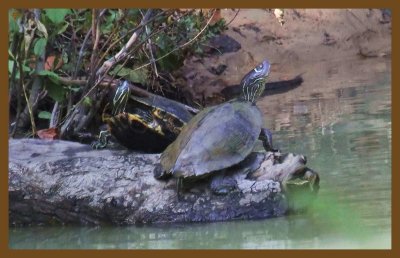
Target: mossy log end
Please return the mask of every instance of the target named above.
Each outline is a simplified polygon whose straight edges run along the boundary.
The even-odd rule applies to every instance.
[[[153,177],[153,172],[159,161],[160,154],[139,154],[124,150],[92,150],[89,146],[78,143],[65,141],[50,141],[30,139],[9,139],[9,225],[66,224],[97,225],[102,224],[128,225],[133,224],[186,222],[206,222],[242,219],[259,219],[285,215],[293,207],[287,185],[287,180],[295,178],[299,179],[310,178],[310,174],[314,175],[311,183],[303,189],[308,199],[312,199],[318,188],[318,175],[305,166],[305,160],[302,155],[271,153],[254,153],[239,166],[233,167],[224,175],[237,181],[237,189],[225,195],[215,195],[210,189],[208,179],[196,182],[194,186],[182,192],[178,201],[175,179],[157,180]],[[298,206],[294,209],[302,209],[303,207]]]

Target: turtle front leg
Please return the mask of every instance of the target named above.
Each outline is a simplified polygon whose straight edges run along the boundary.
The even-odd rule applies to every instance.
[[[280,150],[278,150],[273,148],[272,138],[272,134],[270,130],[266,128],[261,128],[261,130],[259,138],[263,143],[263,146],[266,151],[276,152]]]
[[[98,140],[92,143],[91,146],[94,149],[102,149],[106,147],[108,143],[108,140],[111,135],[109,131],[108,130],[104,130],[99,133],[99,137]]]
[[[182,199],[183,183],[183,177],[178,177],[177,180],[176,184],[177,188],[177,197],[178,201],[181,201]]]

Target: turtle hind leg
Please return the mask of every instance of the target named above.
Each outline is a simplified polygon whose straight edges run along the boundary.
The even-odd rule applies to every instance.
[[[94,149],[102,149],[106,147],[108,143],[108,140],[111,135],[108,129],[103,131],[102,130],[99,134],[98,140],[92,143],[91,146]]]
[[[262,141],[263,145],[263,146],[266,151],[277,152],[280,150],[273,148],[272,135],[271,131],[269,129],[265,128],[261,128],[261,130],[259,138]]]
[[[238,188],[237,182],[233,177],[227,176],[226,177],[225,173],[221,173],[212,177],[210,184],[210,188],[213,193],[217,195],[226,195]]]

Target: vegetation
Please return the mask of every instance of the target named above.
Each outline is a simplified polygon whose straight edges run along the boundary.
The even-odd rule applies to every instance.
[[[208,10],[152,9],[146,10],[134,9],[12,9],[9,12],[9,96],[11,128],[9,133],[14,136],[27,131],[34,136],[71,138],[88,129],[94,120],[101,112],[102,103],[115,79],[123,78],[152,91],[160,92],[173,87],[170,73],[181,66],[188,55],[201,55],[206,41],[226,28],[225,23],[218,15],[218,10]],[[37,128],[51,128],[47,133],[37,132]]]

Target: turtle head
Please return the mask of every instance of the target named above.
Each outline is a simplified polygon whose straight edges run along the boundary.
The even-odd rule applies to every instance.
[[[114,96],[113,101],[113,106],[112,113],[114,116],[122,112],[124,112],[128,98],[129,98],[130,92],[129,84],[127,81],[123,81],[118,87]]]
[[[242,94],[241,98],[247,101],[254,103],[262,93],[265,88],[265,83],[270,72],[270,62],[266,59],[265,60],[244,76],[241,82],[242,90]]]

